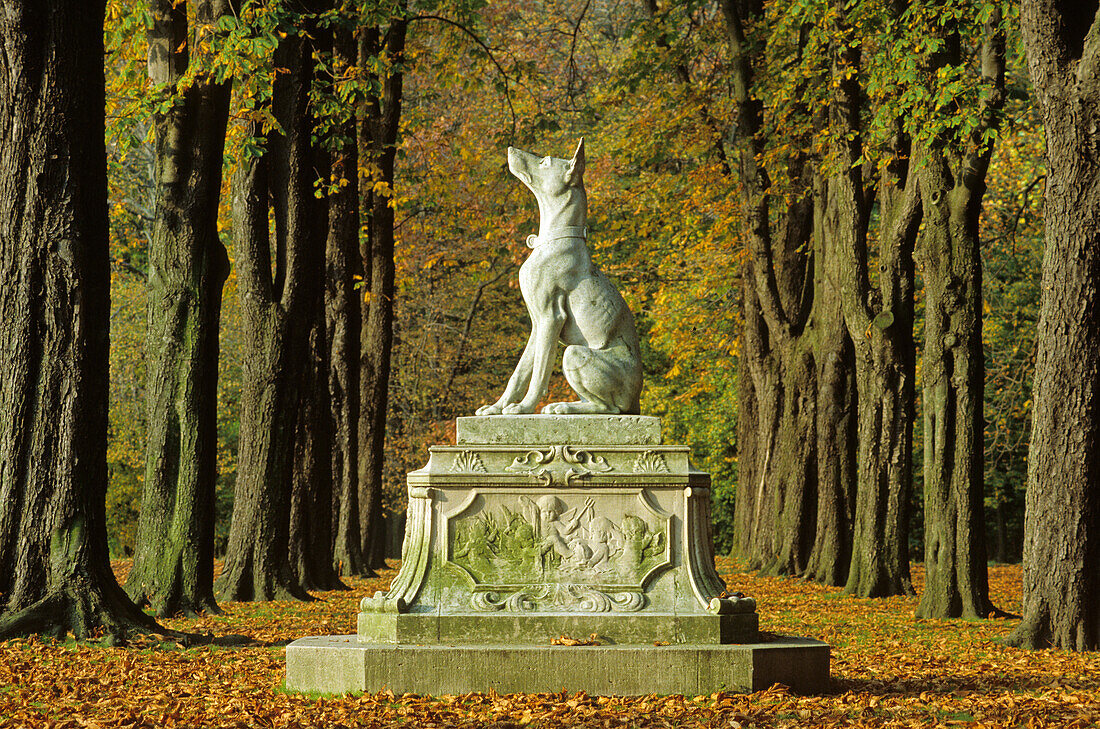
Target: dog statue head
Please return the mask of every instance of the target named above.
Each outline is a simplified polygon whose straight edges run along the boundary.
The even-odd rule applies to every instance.
[[[560,195],[568,188],[583,187],[583,175],[585,164],[584,140],[582,137],[572,158],[567,160],[548,156],[541,157],[514,147],[508,147],[507,153],[509,171],[520,180],[538,197],[543,194],[551,196]]]
[[[513,147],[508,148],[508,169],[537,197],[540,213],[540,235],[566,227],[586,226],[587,214],[587,204],[583,181],[585,162],[584,140],[582,137],[571,160],[547,156],[541,157]],[[538,236],[528,238],[528,245],[536,245]]]

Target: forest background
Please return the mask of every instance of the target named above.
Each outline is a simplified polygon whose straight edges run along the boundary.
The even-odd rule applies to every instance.
[[[706,2],[661,3],[632,0],[548,0],[424,6],[425,19],[409,25],[392,204],[395,211],[395,317],[384,457],[384,499],[390,513],[403,509],[404,474],[426,463],[427,447],[453,437],[453,420],[496,398],[529,328],[516,282],[526,235],[537,228],[537,210],[529,194],[504,168],[507,145],[567,157],[578,137],[586,138],[592,255],[625,294],[642,334],[646,381],[642,411],[664,417],[666,440],[690,444],[698,465],[713,474],[715,542],[722,553],[733,549],[734,502],[738,479],[738,378],[743,299],[740,194],[730,177],[724,139],[714,120],[732,117],[735,101],[721,11]],[[985,412],[984,521],[992,560],[1020,560],[1042,242],[1043,135],[1033,103],[1012,6],[1006,6],[1006,97],[1001,128],[994,133],[980,226]],[[155,103],[145,71],[150,8],[140,2],[111,2],[107,13],[108,133],[112,272],[108,527],[112,555],[130,555],[134,546],[145,466],[148,245],[153,233],[155,148],[150,115]],[[218,384],[216,552],[225,552],[236,479],[243,356],[237,266],[232,265],[224,289]],[[240,112],[229,123],[218,229],[231,261],[235,259],[229,189],[234,169],[250,153],[246,117]],[[908,550],[918,562],[923,554],[922,470],[914,468]],[[816,11],[813,1],[770,10],[779,23]],[[768,132],[773,151],[794,144],[778,115]],[[914,463],[921,463],[922,425],[918,358]],[[923,283],[917,270],[914,339],[923,334]],[[988,14],[991,3],[953,2],[959,18]],[[232,109],[246,109],[254,88],[237,86]],[[568,386],[558,374],[550,390],[563,396]],[[359,178],[370,181],[373,172],[364,161]],[[958,73],[975,73],[973,60]]]

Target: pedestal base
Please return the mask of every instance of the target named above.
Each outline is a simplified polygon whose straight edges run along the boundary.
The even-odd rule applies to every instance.
[[[328,693],[375,692],[388,688],[396,694],[453,695],[494,690],[499,693],[586,692],[592,695],[616,695],[679,694],[692,696],[723,692],[747,692],[763,690],[778,682],[801,694],[824,692],[829,686],[830,646],[812,639],[783,637],[767,643],[720,645],[617,645],[613,646],[481,645],[381,645],[360,643],[355,635],[301,638],[288,645],[286,686],[290,690]]]
[[[582,639],[595,633],[602,644],[648,644],[658,637],[672,644],[747,643],[759,640],[759,619],[755,612],[727,615],[628,613],[563,614],[559,613],[501,613],[488,614],[384,613],[360,613],[358,617],[358,634],[360,642],[371,644],[456,644],[463,643],[512,645],[521,644],[548,645],[552,639],[562,635]]]

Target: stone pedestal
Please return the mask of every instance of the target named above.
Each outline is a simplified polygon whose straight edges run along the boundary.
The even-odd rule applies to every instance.
[[[323,691],[390,689],[434,694],[473,691],[554,691],[573,685],[590,692],[647,693],[657,691],[656,677],[642,665],[662,672],[670,659],[695,666],[664,688],[671,693],[706,693],[722,690],[749,690],[794,677],[804,684],[794,690],[820,690],[828,680],[828,646],[812,641],[758,643],[758,620],[752,598],[728,594],[714,567],[709,515],[710,476],[691,468],[687,446],[662,445],[659,418],[639,416],[529,415],[458,418],[456,446],[433,446],[427,466],[408,475],[409,502],[401,569],[388,591],[362,599],[357,638],[304,639],[288,646],[288,689]],[[592,682],[604,668],[626,660],[640,680]],[[784,652],[809,671],[777,672],[765,667],[782,665]],[[594,636],[601,646],[551,646],[560,637],[583,641]],[[492,679],[481,671],[497,663],[511,668]],[[508,661],[480,660],[504,652]]]

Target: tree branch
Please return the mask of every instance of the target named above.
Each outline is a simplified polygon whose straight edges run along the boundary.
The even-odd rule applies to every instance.
[[[443,401],[441,410],[445,412],[450,400],[453,384],[461,365],[470,332],[472,328],[472,324],[485,289],[499,281],[510,272],[513,266],[508,265],[496,276],[479,284],[467,312],[459,342],[459,346],[455,356],[455,360],[443,391]]]
[[[990,89],[990,93],[982,100],[980,121],[971,138],[971,144],[962,169],[963,182],[969,190],[974,190],[982,183],[989,166],[993,146],[986,138],[989,132],[999,129],[1005,98],[1005,35],[1002,22],[1001,10],[997,6],[986,24],[981,51],[981,84]]]
[[[515,136],[517,125],[517,116],[512,101],[508,86],[511,79],[493,53],[491,48],[475,33],[464,25],[454,20],[442,16],[431,14],[421,14],[407,18],[409,23],[420,20],[432,20],[449,25],[461,31],[474,41],[487,55],[504,81],[504,96],[509,108],[511,119],[511,136]]]
[[[576,109],[573,99],[574,94],[573,89],[574,81],[578,76],[575,58],[576,47],[580,26],[590,7],[591,0],[586,0],[585,4],[582,9],[576,21],[573,25],[570,50],[568,58],[569,74],[567,86],[567,95],[573,108]]]
[[[768,180],[766,170],[759,164],[758,156],[762,150],[759,136],[762,124],[762,110],[759,100],[752,98],[750,91],[753,78],[753,70],[743,24],[735,0],[723,0],[722,7],[726,22],[728,39],[733,57],[733,74],[734,95],[738,108],[735,134],[740,158],[743,209],[747,236],[753,258],[756,263],[753,267],[756,291],[761,310],[776,335],[785,338],[790,334],[790,323],[781,305],[775,274],[769,216]]]

